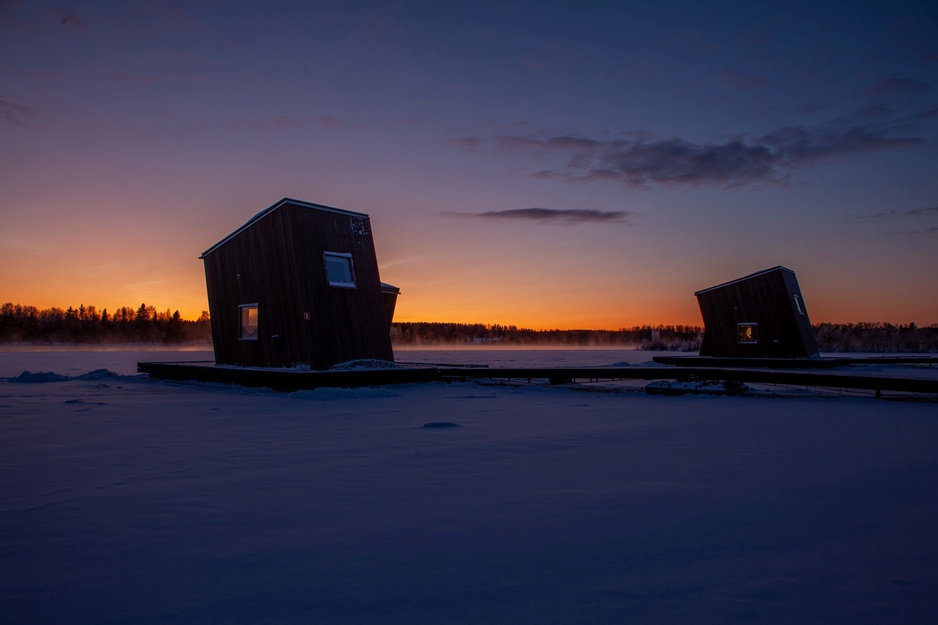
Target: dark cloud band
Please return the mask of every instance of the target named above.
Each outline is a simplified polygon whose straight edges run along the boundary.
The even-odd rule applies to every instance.
[[[918,137],[895,137],[889,127],[873,124],[863,124],[841,131],[818,130],[797,126],[779,128],[757,138],[737,138],[721,143],[698,144],[678,138],[654,140],[636,133],[616,139],[602,140],[570,135],[545,136],[541,135],[501,136],[496,139],[499,148],[527,153],[533,156],[560,155],[568,161],[563,167],[538,171],[533,176],[541,178],[555,178],[567,181],[606,181],[620,183],[632,188],[650,188],[654,186],[706,186],[735,187],[755,183],[782,183],[794,168],[845,155],[915,147],[924,142]]]
[[[477,217],[496,219],[504,219],[525,220],[543,222],[562,222],[566,223],[625,222],[631,213],[630,211],[602,211],[590,209],[553,209],[533,207],[534,208],[513,209],[498,211],[490,211],[476,214]]]
[[[37,128],[33,120],[35,119],[36,113],[32,107],[0,97],[0,120],[13,125]]]
[[[878,219],[911,217],[930,216],[934,215],[938,217],[938,206],[933,207],[903,210],[892,210],[873,214],[868,217],[871,219]]]

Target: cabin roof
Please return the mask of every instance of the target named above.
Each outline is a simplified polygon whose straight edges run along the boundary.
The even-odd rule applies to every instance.
[[[289,198],[283,198],[269,207],[261,211],[255,215],[242,226],[202,253],[199,259],[203,259],[208,255],[238,235],[281,207],[288,204],[312,209],[327,212],[338,213],[356,217],[369,218],[367,214],[356,212]]]
[[[752,274],[717,285],[695,292],[695,296],[702,294],[737,283],[751,279],[758,276],[778,271],[786,271],[792,274],[795,274],[792,270],[780,265],[775,267],[759,271]]]

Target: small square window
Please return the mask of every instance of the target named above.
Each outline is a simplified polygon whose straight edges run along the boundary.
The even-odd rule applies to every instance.
[[[330,285],[340,287],[351,288],[355,287],[352,259],[350,254],[326,252],[324,257],[327,279]]]
[[[738,343],[741,344],[758,344],[758,325],[755,323],[737,323]]]
[[[240,339],[245,340],[258,340],[258,304],[240,305]]]

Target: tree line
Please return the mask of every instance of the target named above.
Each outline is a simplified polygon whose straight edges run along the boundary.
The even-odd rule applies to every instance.
[[[40,309],[5,302],[0,309],[0,342],[46,343],[50,342],[77,343],[141,342],[170,344],[212,342],[209,313],[204,310],[197,320],[184,320],[178,311],[160,311],[143,303],[136,307],[122,307],[111,312],[91,306]],[[551,346],[587,348],[594,347],[620,347],[646,350],[699,351],[704,328],[690,325],[644,325],[614,330],[534,330],[511,325],[426,322],[398,322],[391,325],[391,337],[393,345],[414,347],[427,346],[501,345],[514,347]],[[820,323],[812,326],[821,352],[919,353],[938,353],[938,323],[923,328],[914,324],[868,323]]]
[[[704,329],[698,326],[674,325],[645,325],[615,330],[535,330],[501,325],[416,322],[412,323],[393,323],[391,331],[392,343],[403,346],[463,345],[501,345],[518,347],[548,345],[575,347],[630,347],[643,350],[699,351]],[[938,324],[920,328],[915,323],[901,324],[864,322],[860,323],[821,323],[812,325],[820,352],[865,353],[938,353]]]
[[[553,345],[565,347],[631,347],[647,350],[695,351],[699,349],[702,336],[702,328],[695,326],[674,325],[638,326],[616,330],[536,330],[518,327],[513,325],[424,322],[392,323],[391,336],[393,344],[403,346],[460,345],[500,345],[520,347]]]
[[[901,324],[861,322],[843,324],[825,323],[813,324],[813,329],[821,352],[909,353],[938,353],[938,323],[919,328],[915,323]]]
[[[5,303],[0,308],[0,342],[18,342],[41,343],[56,342],[90,344],[116,342],[120,343],[137,342],[172,344],[211,341],[211,330],[208,312],[204,310],[197,320],[187,320],[182,318],[178,310],[161,312],[142,302],[138,308],[121,307],[110,313],[106,308],[100,311],[94,306],[39,309],[33,306]]]

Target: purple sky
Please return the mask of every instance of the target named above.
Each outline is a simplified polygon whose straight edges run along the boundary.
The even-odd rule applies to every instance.
[[[813,320],[938,323],[938,5],[919,2],[789,3],[774,9],[744,2],[578,3],[418,3],[246,2],[0,2],[0,300],[23,304],[173,307],[192,318],[207,306],[199,254],[279,198],[290,197],[371,214],[383,279],[402,288],[396,319],[506,323],[536,327],[619,327],[640,323],[700,323],[693,292],[768,267],[782,264],[797,272]]]

